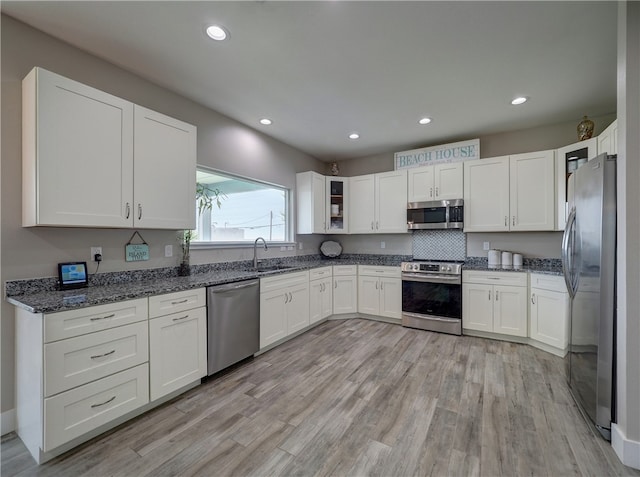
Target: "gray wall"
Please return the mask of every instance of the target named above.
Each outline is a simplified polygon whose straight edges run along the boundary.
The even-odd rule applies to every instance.
[[[82,259],[89,260],[89,246],[102,246],[104,260],[100,267],[100,272],[176,266],[179,259],[176,247],[173,258],[164,258],[164,245],[169,244],[177,245],[176,231],[141,230],[150,247],[151,261],[128,263],[124,261],[124,246],[131,234],[131,230],[51,228],[21,228],[21,79],[36,65],[144,106],[198,126],[198,164],[292,188],[295,184],[295,173],[307,170],[326,172],[326,164],[316,159],[219,114],[34,29],[2,14],[1,24],[2,68],[2,150],[1,175],[2,185],[1,278],[3,285],[6,280],[23,278],[55,276],[57,262]],[[13,307],[3,300],[1,326],[1,411],[14,408],[14,380]],[[252,251],[245,248],[234,249],[196,250],[192,251],[192,264],[250,258]],[[272,247],[264,256],[271,257],[318,251],[319,237],[301,237],[303,249],[283,252]]]

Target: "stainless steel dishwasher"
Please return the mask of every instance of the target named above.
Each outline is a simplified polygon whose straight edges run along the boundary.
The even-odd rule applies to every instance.
[[[252,355],[259,350],[259,279],[207,287],[207,323],[208,345],[208,375],[211,375],[235,363]]]

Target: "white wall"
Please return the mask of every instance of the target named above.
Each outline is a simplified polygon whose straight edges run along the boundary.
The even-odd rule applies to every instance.
[[[1,22],[2,72],[2,156],[1,251],[2,259],[1,282],[12,279],[55,276],[57,262],[82,259],[89,260],[89,246],[102,246],[104,260],[99,268],[101,272],[172,266],[178,265],[179,255],[174,248],[174,258],[164,258],[164,245],[177,245],[176,231],[140,230],[150,246],[151,261],[133,263],[124,261],[124,245],[132,234],[132,230],[51,228],[21,228],[21,79],[36,65],[195,125],[198,129],[198,164],[292,188],[295,184],[295,173],[307,170],[326,172],[327,165],[314,158],[217,113],[47,35],[2,14]],[[2,300],[1,339],[1,378],[0,409],[4,412],[14,407],[14,382],[13,307]],[[195,264],[252,258],[252,251],[247,249],[193,250],[191,262]],[[268,258],[318,251],[319,237],[301,237],[303,251],[282,252],[273,248],[261,255]]]
[[[612,431],[612,445],[624,463],[640,469],[640,269],[640,163],[640,2],[620,2],[618,22],[618,91],[617,98],[618,120],[618,210],[617,329],[617,424]]]

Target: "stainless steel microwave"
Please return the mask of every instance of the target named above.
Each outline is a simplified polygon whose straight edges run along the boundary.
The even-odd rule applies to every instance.
[[[407,221],[408,229],[412,230],[429,229],[463,229],[463,199],[456,199],[454,200],[426,201],[427,202],[409,202],[407,209]]]

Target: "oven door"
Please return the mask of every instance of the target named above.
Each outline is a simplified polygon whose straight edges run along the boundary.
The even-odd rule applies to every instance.
[[[412,274],[405,272],[402,276],[402,324],[405,326],[460,335],[462,330],[461,322],[462,310],[462,289],[460,276]]]

